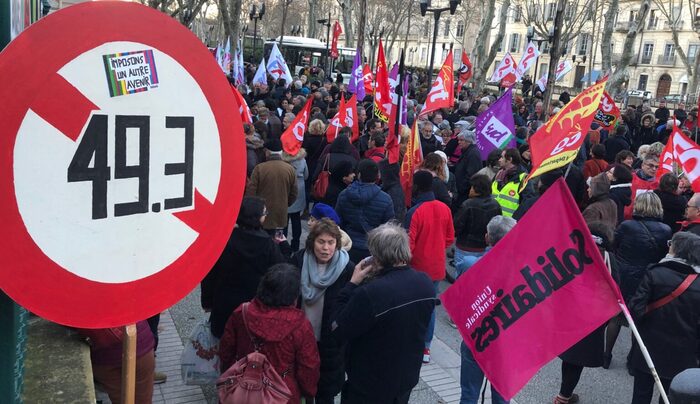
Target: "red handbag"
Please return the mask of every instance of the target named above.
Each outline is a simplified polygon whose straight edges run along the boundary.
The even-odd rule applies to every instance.
[[[254,346],[255,351],[240,359],[221,375],[216,383],[220,404],[287,404],[292,397],[292,393],[282,377],[290,371],[286,371],[280,376],[264,354],[260,352],[261,345],[256,343],[248,328],[246,318],[247,307],[249,303],[245,303],[242,309],[243,323]]]
[[[326,156],[326,158],[322,170],[319,174],[313,186],[312,195],[316,200],[320,200],[325,198],[329,184],[330,175],[329,168],[329,162],[330,154]]]

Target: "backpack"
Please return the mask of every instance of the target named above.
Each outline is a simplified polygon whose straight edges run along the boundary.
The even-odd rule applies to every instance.
[[[244,303],[242,309],[244,325],[254,347],[255,351],[240,359],[221,375],[216,383],[219,397],[219,403],[224,404],[287,404],[292,397],[292,393],[284,381],[284,376],[289,373],[290,369],[286,370],[282,375],[278,374],[265,355],[260,351],[261,345],[257,343],[250,333],[246,319],[246,312],[249,303]]]

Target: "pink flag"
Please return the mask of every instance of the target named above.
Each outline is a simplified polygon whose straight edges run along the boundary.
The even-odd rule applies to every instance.
[[[620,310],[618,303],[622,298],[563,179],[560,179],[548,190],[515,227],[492,249],[462,276],[440,297],[477,362],[494,387],[506,399],[512,398],[540,368],[603,324]],[[548,225],[544,232],[542,225],[545,221]]]

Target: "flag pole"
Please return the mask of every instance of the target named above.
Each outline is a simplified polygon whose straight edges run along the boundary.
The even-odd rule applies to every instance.
[[[651,372],[658,390],[662,399],[665,404],[669,404],[669,400],[664,389],[649,353],[643,341],[631,316],[627,307],[622,301],[618,300],[618,303],[621,308],[624,315],[628,322],[630,328],[638,344],[645,361]]]
[[[400,138],[401,138],[399,130],[401,120],[400,116],[402,112],[403,85],[404,73],[405,75],[404,68],[404,50],[400,48],[400,58],[399,69],[397,79],[398,85],[396,86],[397,102],[394,126],[394,132],[397,139],[397,143],[400,143]]]

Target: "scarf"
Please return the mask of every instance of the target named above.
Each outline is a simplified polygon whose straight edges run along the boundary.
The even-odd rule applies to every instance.
[[[301,273],[301,291],[302,299],[308,304],[313,304],[322,296],[326,289],[336,281],[342,273],[349,260],[349,256],[347,252],[341,249],[336,251],[327,265],[326,271],[322,274],[319,273],[316,259],[313,253],[308,250],[305,251],[303,261]]]
[[[508,169],[501,169],[496,175],[495,180],[499,182],[500,183],[505,183],[507,178],[514,174],[517,170],[517,166],[514,166]]]

